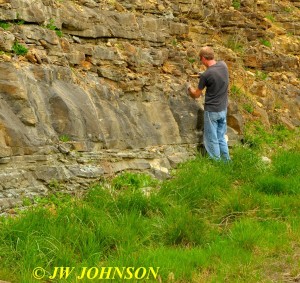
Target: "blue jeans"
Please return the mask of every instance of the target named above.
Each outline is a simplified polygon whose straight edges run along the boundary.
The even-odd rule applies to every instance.
[[[221,158],[226,160],[230,160],[228,146],[227,142],[225,138],[225,134],[227,130],[227,122],[226,120],[227,110],[219,112],[214,112],[204,111],[204,134],[203,139],[205,148],[208,153],[210,157],[216,160],[220,160]]]

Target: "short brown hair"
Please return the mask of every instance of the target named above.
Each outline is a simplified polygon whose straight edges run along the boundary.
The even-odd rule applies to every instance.
[[[200,50],[199,54],[200,58],[203,57],[208,60],[213,60],[214,58],[214,52],[212,48],[208,46],[204,46],[206,47],[202,47]]]

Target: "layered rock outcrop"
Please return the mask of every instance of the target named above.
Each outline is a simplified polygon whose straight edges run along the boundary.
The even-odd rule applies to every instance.
[[[231,93],[228,121],[230,143],[238,140],[243,132],[243,120],[256,118],[266,124],[279,122],[290,128],[298,127],[300,123],[299,57],[300,53],[299,28],[299,2],[295,1],[253,1],[147,0],[124,1],[108,0],[103,1],[89,0],[68,1],[48,0],[39,1],[23,0],[0,0],[0,148],[0,208],[7,208],[21,202],[23,198],[47,193],[52,190],[73,190],[82,189],[101,178],[126,170],[146,170],[162,178],[167,176],[170,168],[194,155],[202,137],[202,99],[196,102],[186,95],[185,84],[188,80],[197,85],[197,80],[189,76],[199,72],[198,49],[207,44],[214,46],[217,57],[226,61],[230,69]],[[246,105],[251,105],[251,111],[247,111]]]

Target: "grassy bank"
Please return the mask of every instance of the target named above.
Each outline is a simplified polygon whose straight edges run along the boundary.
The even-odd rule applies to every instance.
[[[0,279],[20,283],[43,282],[194,282],[283,282],[296,279],[300,271],[300,152],[297,140],[298,134],[281,131],[282,141],[277,137],[268,147],[262,142],[265,138],[260,135],[247,139],[249,145],[237,146],[231,150],[232,162],[227,164],[213,162],[201,156],[178,167],[171,179],[161,183],[143,174],[125,173],[117,177],[108,183],[100,183],[91,188],[83,198],[75,198],[65,195],[56,194],[46,199],[36,200],[39,204],[13,217],[1,217],[0,222]],[[146,267],[139,269],[135,278],[121,280],[115,272],[115,280],[99,280],[101,267]],[[48,278],[55,272],[55,267],[65,267],[62,274],[58,273],[52,281]],[[79,279],[84,266],[90,269],[89,276]],[[262,154],[268,153],[271,162],[263,161]],[[153,267],[154,273],[148,273],[149,267]],[[146,268],[148,277],[143,274]]]

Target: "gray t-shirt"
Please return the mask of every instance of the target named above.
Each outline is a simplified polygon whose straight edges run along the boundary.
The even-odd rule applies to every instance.
[[[204,110],[212,112],[219,112],[227,109],[228,101],[228,90],[229,78],[228,67],[224,61],[217,61],[215,65],[210,66],[201,76],[199,82],[198,87],[201,91],[206,87]]]

